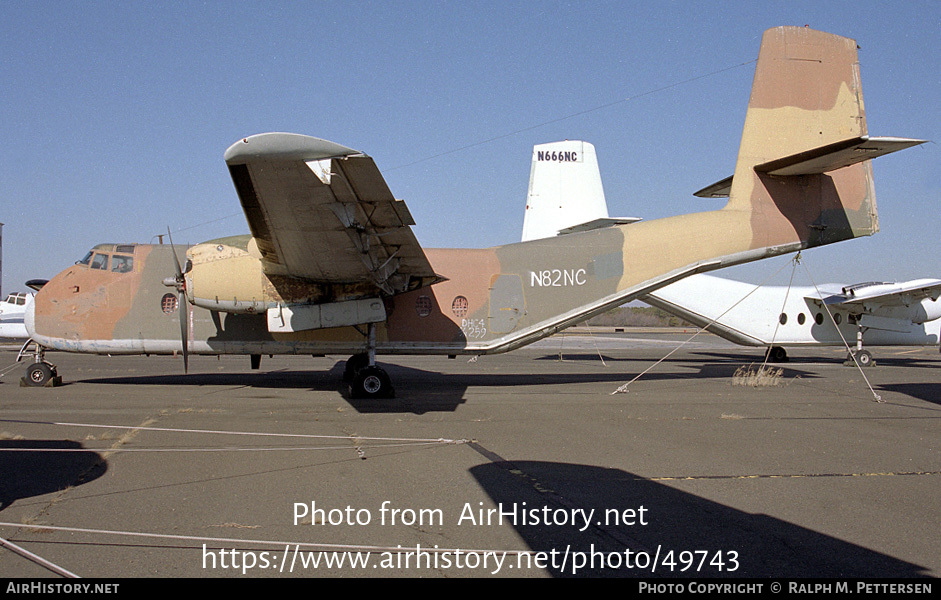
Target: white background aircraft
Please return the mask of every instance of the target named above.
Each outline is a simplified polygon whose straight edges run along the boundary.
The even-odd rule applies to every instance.
[[[825,284],[818,287],[759,286],[707,275],[694,275],[647,295],[643,301],[689,321],[737,344],[769,347],[771,360],[787,360],[785,346],[832,345],[855,345],[853,352],[861,367],[873,364],[871,353],[863,349],[863,341],[869,345],[937,345],[941,336],[941,279],[922,279],[899,283],[874,282],[852,285]]]
[[[14,292],[7,295],[0,303],[0,338],[6,338],[25,339],[29,337],[24,324],[24,318],[27,307],[32,303],[34,294],[31,292]]]

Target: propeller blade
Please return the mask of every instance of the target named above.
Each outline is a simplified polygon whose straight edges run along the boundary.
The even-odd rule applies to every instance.
[[[188,375],[188,335],[189,305],[186,299],[185,292],[181,291],[179,295],[178,307],[181,330],[181,337],[184,366],[184,373]]]
[[[182,351],[184,364],[184,373],[188,375],[188,335],[189,305],[186,296],[186,287],[184,275],[172,241],[172,236],[168,226],[168,236],[171,247],[171,252],[174,258],[175,270],[175,281],[176,287],[179,293],[178,300],[178,308],[181,336]]]
[[[172,235],[170,233],[170,229],[168,226],[168,236],[174,260],[175,266],[175,273],[178,283],[183,283],[183,275],[181,265],[176,254],[175,249],[173,245],[172,239]]]

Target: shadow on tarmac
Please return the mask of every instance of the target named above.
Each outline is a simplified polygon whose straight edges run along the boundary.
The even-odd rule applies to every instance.
[[[430,412],[451,412],[464,403],[468,388],[539,387],[542,393],[551,394],[553,386],[598,383],[611,383],[613,389],[635,377],[643,369],[635,366],[629,370],[617,367],[602,371],[580,372],[562,372],[558,371],[501,373],[445,373],[396,364],[378,363],[390,374],[397,397],[390,400],[364,400],[351,398],[342,377],[345,361],[339,361],[329,370],[286,370],[220,373],[200,373],[131,376],[81,379],[80,383],[117,385],[216,386],[239,386],[257,389],[295,389],[338,393],[359,413],[401,413],[424,414]],[[643,375],[643,381],[672,381],[710,379],[718,380],[731,378],[740,363],[695,363],[685,370],[652,371]],[[785,370],[782,376],[790,378],[816,379],[818,375],[809,371],[782,365]],[[536,361],[558,360],[557,355],[536,357]],[[691,364],[688,360],[677,360],[681,366]]]
[[[539,524],[515,524],[515,529],[532,551],[545,553],[549,573],[557,577],[677,577],[794,578],[821,577],[870,578],[874,576],[889,578],[927,577],[925,568],[767,515],[747,513],[618,469],[554,462],[509,461],[499,460],[471,468],[470,472],[498,507],[521,514],[538,508]],[[594,510],[590,526],[585,527],[581,517],[566,517],[569,524],[554,524],[577,509]],[[543,507],[549,508],[550,524],[545,523]],[[641,513],[647,524],[641,526]],[[633,518],[634,525],[624,524]]]
[[[17,500],[59,491],[95,480],[107,471],[107,461],[97,452],[84,449],[79,442],[67,440],[0,440],[0,511],[10,506]]]
[[[894,392],[907,395],[913,398],[937,405],[941,405],[941,383],[931,382],[923,383],[911,383],[881,384],[877,386],[878,391]]]

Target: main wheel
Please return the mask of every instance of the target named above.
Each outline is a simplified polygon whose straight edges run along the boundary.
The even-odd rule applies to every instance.
[[[47,363],[33,363],[26,368],[26,382],[31,386],[36,386],[38,387],[46,385],[55,375],[54,371]]]
[[[350,394],[351,398],[360,399],[371,399],[394,398],[394,391],[389,376],[384,370],[376,366],[365,366],[355,373],[350,384]]]
[[[346,363],[343,375],[343,381],[347,382],[351,382],[357,372],[368,365],[369,359],[368,355],[364,353],[351,356],[346,362]]]
[[[777,363],[782,362],[788,362],[788,357],[785,348],[778,346],[773,346],[768,349],[767,354],[769,361]]]
[[[868,367],[873,365],[873,359],[871,353],[865,350],[860,350],[855,354],[857,362],[862,367]]]

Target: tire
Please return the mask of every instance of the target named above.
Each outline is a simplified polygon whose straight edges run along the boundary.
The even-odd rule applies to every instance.
[[[767,354],[769,361],[774,363],[787,362],[788,358],[785,348],[778,346],[773,346],[768,349]]]
[[[350,382],[354,379],[356,373],[360,370],[368,365],[369,359],[367,354],[357,354],[350,357],[346,362],[346,363],[343,375],[343,381]]]
[[[55,375],[53,370],[47,363],[33,363],[27,367],[25,380],[29,386],[40,387],[45,386]]]
[[[394,397],[394,391],[392,387],[391,380],[386,372],[382,369],[376,366],[366,366],[357,371],[350,384],[350,397],[356,399],[381,399]]]
[[[873,359],[871,353],[864,350],[862,350],[856,353],[856,360],[861,367],[870,367],[873,363]]]

